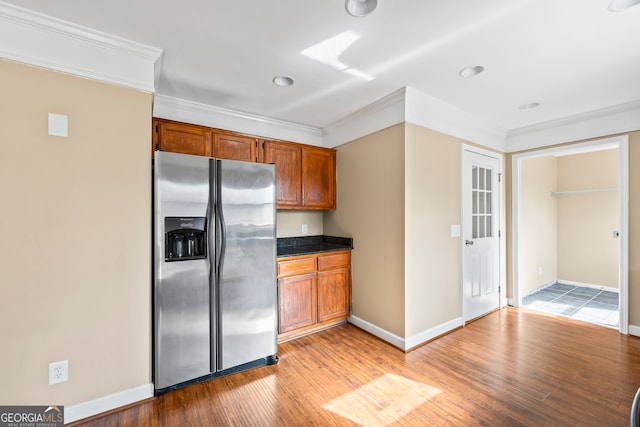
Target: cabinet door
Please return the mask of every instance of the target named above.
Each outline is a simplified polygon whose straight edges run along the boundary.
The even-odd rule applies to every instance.
[[[332,270],[318,273],[317,277],[318,285],[318,323],[330,320],[335,320],[348,317],[350,309],[350,268],[341,268],[343,269]]]
[[[222,134],[215,133],[214,150],[213,157],[224,159],[237,160],[253,162],[257,162],[257,142],[255,138],[232,135]]]
[[[276,196],[278,209],[285,209],[300,208],[302,205],[302,148],[294,144],[281,143],[273,141],[265,141],[264,163],[274,163],[276,171]]]
[[[316,323],[317,305],[317,281],[315,272],[314,273],[278,279],[279,317],[279,334],[306,326],[311,326]]]
[[[302,157],[303,206],[307,209],[323,209],[332,210],[336,208],[336,154],[335,150],[307,147],[303,147]]]
[[[158,121],[157,150],[179,153],[207,156],[212,156],[212,131],[208,128],[186,124]]]

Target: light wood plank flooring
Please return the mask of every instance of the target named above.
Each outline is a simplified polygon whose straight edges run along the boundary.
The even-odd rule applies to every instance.
[[[634,394],[640,384],[640,339],[622,335],[614,330],[522,309],[505,308],[406,354],[351,325],[345,325],[279,345],[280,361],[278,365],[251,370],[187,387],[105,415],[73,424],[79,426],[345,426],[353,425],[386,426],[629,426],[629,412]]]

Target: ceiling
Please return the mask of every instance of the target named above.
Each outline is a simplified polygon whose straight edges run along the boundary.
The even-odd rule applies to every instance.
[[[410,87],[472,115],[487,124],[507,131],[640,100],[640,5],[619,13],[608,11],[609,0],[444,0],[379,0],[377,9],[367,18],[353,18],[345,12],[344,0],[247,0],[243,1],[199,0],[180,2],[165,0],[121,0],[101,1],[79,0],[7,0],[15,5],[164,50],[157,93],[168,96],[320,128],[327,127],[349,114],[401,88]],[[322,62],[309,55],[308,49],[331,40],[338,37],[345,43]],[[458,75],[465,66],[482,65],[486,71],[469,79]],[[271,82],[275,75],[288,75],[296,81],[291,87],[278,87]],[[536,102],[540,107],[522,110],[518,106]]]

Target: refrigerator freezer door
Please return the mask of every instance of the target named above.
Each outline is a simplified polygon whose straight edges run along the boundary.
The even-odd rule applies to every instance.
[[[154,325],[154,385],[157,390],[209,374],[211,370],[210,343],[210,252],[202,259],[193,259],[165,262],[166,218],[185,218],[183,226],[193,228],[193,219],[207,217],[209,210],[209,158],[202,157],[156,152],[155,169],[155,242]],[[206,224],[206,233],[212,233],[212,227]],[[177,227],[181,226],[178,220]]]
[[[228,160],[217,160],[219,183],[218,198],[221,214],[218,219],[225,227],[225,242],[221,256],[218,286],[218,328],[219,340],[217,369],[222,370],[277,354],[277,284],[276,280],[275,173],[273,165],[251,163]]]

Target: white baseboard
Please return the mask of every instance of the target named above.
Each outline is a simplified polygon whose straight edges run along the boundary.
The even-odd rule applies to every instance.
[[[640,337],[640,326],[629,325],[628,327],[628,331],[629,335],[637,336]]]
[[[531,290],[525,295],[524,294],[523,298],[527,296],[537,292],[555,284],[561,282],[557,280],[553,281],[549,282],[539,286]],[[561,283],[565,284],[569,284],[569,283],[565,281]],[[577,286],[579,285],[574,285]]]
[[[152,384],[146,384],[139,386],[93,400],[70,406],[66,406],[64,409],[65,424],[69,423],[130,404],[152,397],[154,388]]]
[[[446,333],[464,325],[462,317],[459,317],[424,331],[420,333],[407,338],[405,341],[405,350],[407,350],[417,346],[435,338]]]
[[[348,318],[348,322],[353,324],[379,338],[403,350],[405,349],[405,341],[403,338],[396,335],[388,331],[358,317],[352,315]]]
[[[463,325],[463,321],[461,317],[444,323],[407,338],[406,339],[396,335],[380,327],[353,315],[347,320],[351,323],[379,338],[404,351],[408,350],[446,333]]]
[[[610,287],[590,284],[559,279],[556,281],[561,284],[565,284],[567,285],[585,287],[602,290],[612,292],[619,293],[619,289],[617,288]]]

